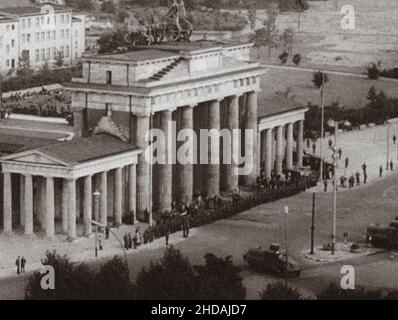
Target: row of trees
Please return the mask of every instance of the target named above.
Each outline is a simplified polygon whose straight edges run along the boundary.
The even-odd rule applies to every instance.
[[[329,119],[333,119],[337,121],[347,120],[354,126],[358,126],[361,124],[370,124],[368,123],[382,124],[387,120],[393,118],[398,117],[398,99],[389,98],[382,90],[378,92],[374,86],[372,86],[369,91],[366,98],[367,98],[368,102],[363,108],[358,109],[341,107],[337,102],[327,106],[325,106],[324,111],[325,131],[330,130],[326,124]],[[315,132],[319,133],[321,125],[321,109],[318,105],[309,103],[308,105],[309,109],[305,116],[305,127],[307,131]]]
[[[208,299],[229,300],[245,299],[246,291],[239,273],[241,269],[233,264],[231,257],[220,258],[211,253],[205,254],[205,265],[194,265],[176,249],[171,247],[166,250],[162,259],[158,262],[150,262],[149,266],[142,268],[134,282],[130,278],[128,267],[123,260],[117,256],[100,266],[99,270],[97,271],[85,264],[73,264],[67,256],[61,256],[54,251],[47,253],[42,265],[50,265],[54,268],[55,280],[55,290],[42,290],[41,285],[42,275],[38,272],[34,273],[30,278],[25,291],[26,299],[35,300],[81,299],[110,300],[130,299],[145,300],[204,300]]]
[[[157,262],[150,261],[149,266],[142,268],[134,281],[131,280],[128,268],[123,260],[117,256],[103,264],[97,272],[86,264],[73,264],[67,256],[61,256],[54,251],[47,253],[42,265],[49,265],[54,268],[55,282],[55,290],[43,290],[41,284],[43,275],[37,272],[31,276],[25,290],[25,297],[29,300],[152,300],[243,300],[246,296],[246,289],[243,284],[243,280],[240,274],[241,268],[233,264],[231,256],[220,258],[209,252],[204,257],[205,263],[201,265],[194,265],[175,248],[170,247],[165,250],[163,258]],[[298,289],[279,281],[267,285],[258,295],[262,300],[302,300],[316,298],[320,300],[398,300],[398,290],[368,290],[363,287],[359,287],[354,290],[344,290],[334,282],[314,297],[309,297],[305,295]]]

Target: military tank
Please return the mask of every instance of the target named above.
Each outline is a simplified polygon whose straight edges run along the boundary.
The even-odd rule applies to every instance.
[[[384,225],[384,226],[376,224],[372,224],[367,228],[366,233],[366,241],[373,246],[377,247],[397,249],[398,247],[398,216],[388,225]]]
[[[248,264],[251,269],[257,272],[264,273],[269,273],[281,275],[286,275],[290,277],[300,277],[302,270],[302,266],[298,263],[289,255],[288,255],[286,260],[286,253],[281,251],[279,244],[271,244],[269,249],[262,249],[261,247],[257,248],[251,249],[246,253],[243,256],[244,261]]]

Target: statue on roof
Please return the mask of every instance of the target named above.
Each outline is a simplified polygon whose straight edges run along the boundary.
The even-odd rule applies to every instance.
[[[178,42],[189,41],[191,34],[192,36],[193,27],[187,17],[184,0],[169,0],[169,4],[167,12],[164,16],[160,17],[153,13],[150,17],[147,13],[144,17],[134,19],[134,23],[129,22],[128,29],[128,33],[125,37],[125,41],[133,45],[149,45],[164,42]]]

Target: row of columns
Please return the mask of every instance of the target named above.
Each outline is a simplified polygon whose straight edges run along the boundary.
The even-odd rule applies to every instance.
[[[294,127],[294,123],[288,123],[285,125],[281,125],[274,128],[269,128],[261,131],[260,135],[261,143],[261,159],[265,165],[264,169],[266,178],[270,178],[274,169],[275,175],[282,175],[283,167],[283,160],[285,154],[286,168],[289,170],[294,169],[293,159],[294,139],[293,135]],[[301,120],[296,123],[298,123],[296,152],[297,150],[297,160],[296,167],[300,169],[303,165],[303,153],[304,149],[303,142],[304,121]],[[273,144],[275,133],[276,135],[275,160],[274,166],[273,163]],[[284,140],[285,126],[286,128],[286,140],[285,153],[284,150]]]
[[[232,159],[232,163],[224,166],[221,173],[220,154],[220,139],[212,139],[208,147],[208,159],[213,162],[207,166],[206,190],[209,196],[220,194],[220,175],[226,182],[226,190],[231,191],[238,187],[239,177],[237,173],[240,148],[240,141],[231,140],[231,145],[224,145]],[[245,146],[246,154],[254,154],[246,159],[254,163],[253,172],[244,179],[245,184],[254,185],[259,171],[257,163],[257,92],[248,92],[247,97],[247,113],[245,129],[253,129],[253,140]],[[137,212],[147,211],[152,212],[152,195],[150,167],[143,152],[138,158],[137,181]],[[165,211],[170,209],[172,201],[172,165],[167,162],[159,166],[158,177],[158,184],[159,200],[158,207],[159,211]],[[193,192],[193,164],[183,164],[178,172],[180,201],[188,203],[192,200]],[[136,122],[136,136],[135,145],[145,151],[149,145],[146,135],[151,125],[150,115],[138,115]],[[229,130],[239,129],[239,95],[226,98],[227,104],[227,126]],[[220,100],[208,101],[207,129],[215,129],[219,131],[221,127]],[[194,129],[193,112],[194,105],[181,108],[180,119],[180,129]],[[165,135],[165,141],[169,141],[169,126],[172,120],[172,110],[165,110],[160,113],[160,128]],[[167,143],[158,143],[158,152],[167,155],[171,152],[171,145]]]
[[[62,232],[67,234],[69,240],[74,240],[76,236],[76,179],[62,179],[62,201],[61,205],[62,225]],[[29,174],[21,175],[21,204],[20,208],[21,224],[26,235],[30,235],[34,233],[33,205],[34,201],[33,176]],[[46,236],[52,238],[55,234],[55,205],[54,178],[48,175],[45,179],[44,220],[44,229]],[[83,219],[84,223],[83,228],[83,236],[90,236],[92,232],[93,202],[93,188],[92,183],[93,179],[93,175],[83,176]],[[3,172],[3,232],[7,234],[12,233],[12,192],[11,173]],[[122,168],[114,168],[113,209],[113,222],[116,227],[122,225],[122,219],[123,207],[122,203],[123,185],[123,179]],[[99,190],[100,194],[99,217],[94,217],[94,219],[98,219],[101,224],[107,225],[108,209],[108,197],[107,192],[108,188],[107,177],[107,171],[99,172]],[[136,222],[136,165],[134,164],[126,168],[128,175],[128,211],[133,213],[133,222]]]

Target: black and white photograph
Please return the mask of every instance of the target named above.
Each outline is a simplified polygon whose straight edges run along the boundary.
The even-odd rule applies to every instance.
[[[144,319],[201,318],[225,317],[239,319],[254,318],[251,300],[265,304],[272,300],[398,300],[398,0],[0,0],[0,300],[129,300],[136,311],[143,307]]]

